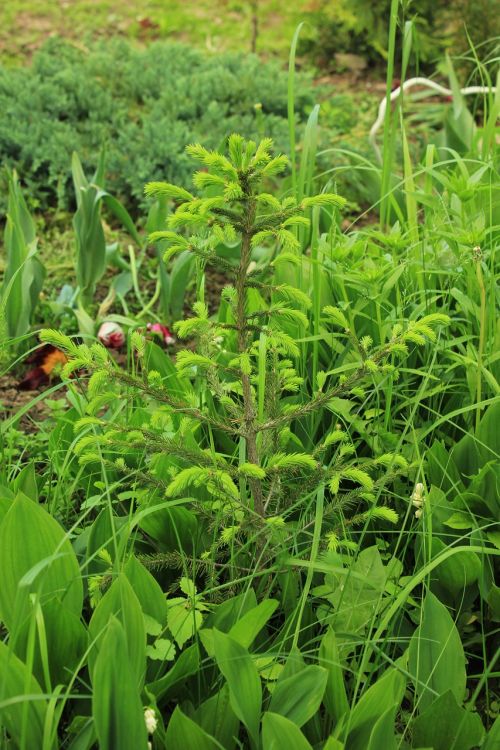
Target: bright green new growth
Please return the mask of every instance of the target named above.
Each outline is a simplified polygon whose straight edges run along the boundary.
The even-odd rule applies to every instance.
[[[295,362],[300,355],[299,338],[308,332],[311,301],[307,294],[291,285],[275,282],[271,269],[258,267],[253,258],[253,248],[271,238],[279,246],[275,261],[300,258],[294,227],[308,223],[308,208],[342,206],[343,198],[329,192],[297,201],[290,196],[281,201],[266,192],[268,177],[280,173],[287,165],[286,156],[272,156],[270,138],[257,144],[232,134],[227,155],[193,145],[186,150],[207,169],[195,174],[196,196],[179,187],[163,183],[150,183],[145,190],[150,195],[167,195],[178,203],[165,231],[155,232],[151,239],[168,240],[166,259],[185,249],[197,257],[200,276],[211,265],[224,272],[229,281],[222,293],[222,303],[217,320],[209,317],[201,286],[199,301],[193,306],[193,316],[175,325],[180,338],[196,337],[196,350],[186,349],[177,353],[176,366],[179,379],[195,378],[199,397],[195,398],[186,387],[182,396],[173,395],[155,371],[146,372],[143,339],[136,333],[131,341],[144,368],[143,377],[129,374],[116,367],[101,347],[76,346],[47,330],[42,338],[66,349],[72,357],[65,374],[85,366],[94,373],[89,383],[89,415],[96,414],[106,400],[105,390],[117,383],[171,408],[173,414],[184,415],[184,424],[197,424],[211,436],[211,450],[186,449],[181,430],[174,439],[154,439],[155,447],[178,457],[185,467],[174,475],[166,490],[167,497],[182,497],[197,488],[204,488],[215,507],[223,506],[237,514],[239,524],[232,532],[266,533],[265,518],[285,513],[298,485],[311,492],[326,485],[332,507],[375,500],[377,488],[382,488],[388,477],[409,470],[402,456],[387,454],[378,461],[359,459],[345,432],[333,428],[313,453],[295,451],[295,431],[303,418],[323,413],[333,399],[356,396],[365,382],[394,373],[394,365],[386,361],[406,355],[409,345],[435,341],[435,329],[448,323],[447,315],[434,314],[396,326],[388,343],[374,349],[368,336],[359,343],[342,311],[330,305],[323,310],[325,325],[340,326],[358,361],[351,373],[336,379],[325,374],[313,391],[297,372]],[[98,443],[112,445],[117,433],[104,429],[104,433],[85,437],[76,445],[82,461],[92,460]],[[238,265],[232,265],[216,253],[220,242],[238,239],[240,248]],[[221,436],[228,435],[239,448],[237,456],[226,455],[217,448]],[[394,523],[398,516],[389,509],[376,509],[376,517]],[[150,440],[140,432],[131,440]],[[379,473],[386,466],[391,473]],[[291,404],[288,394],[295,394]]]

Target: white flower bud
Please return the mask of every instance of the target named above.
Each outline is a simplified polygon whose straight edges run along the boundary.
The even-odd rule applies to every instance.
[[[125,341],[125,335],[123,329],[116,322],[105,322],[100,327],[97,335],[99,340],[105,347],[110,348],[117,349],[122,347]]]
[[[150,708],[146,708],[144,712],[144,717],[147,730],[148,734],[152,735],[157,728],[158,723],[156,717],[154,709]]]

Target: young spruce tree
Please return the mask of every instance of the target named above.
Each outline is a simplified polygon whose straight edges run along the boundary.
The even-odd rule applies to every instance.
[[[196,339],[196,347],[177,352],[176,367],[180,378],[194,379],[194,387],[174,395],[158,373],[144,368],[136,375],[119,368],[101,345],[79,345],[53,331],[46,331],[41,338],[65,349],[71,357],[65,375],[83,367],[92,372],[89,382],[89,416],[79,421],[78,429],[88,432],[89,425],[95,425],[94,433],[83,436],[76,448],[84,460],[96,459],[95,442],[110,445],[120,440],[120,430],[98,415],[109,401],[108,384],[119,384],[183,417],[176,436],[169,437],[136,430],[128,437],[154,453],[163,451],[180,459],[184,468],[177,469],[166,487],[167,497],[188,497],[194,488],[202,488],[215,507],[233,511],[234,525],[222,529],[222,538],[227,542],[238,536],[257,539],[260,552],[276,537],[272,534],[284,526],[290,496],[296,496],[298,486],[306,493],[325,486],[327,507],[333,513],[351,503],[368,502],[368,510],[357,510],[354,521],[364,521],[368,514],[393,523],[398,517],[392,508],[375,506],[376,488],[400,471],[408,471],[404,457],[387,453],[370,460],[358,460],[347,430],[337,426],[327,432],[311,454],[292,450],[294,430],[301,420],[326,408],[333,398],[354,396],[375,374],[395,372],[390,360],[406,356],[408,344],[422,345],[435,339],[435,326],[447,324],[447,316],[436,314],[395,326],[390,341],[375,349],[368,337],[358,340],[341,310],[330,305],[323,310],[325,325],[343,329],[347,346],[353,346],[359,361],[349,376],[334,378],[321,371],[311,389],[295,371],[301,348],[285,328],[295,325],[307,334],[311,298],[304,290],[273,280],[273,265],[261,268],[252,259],[253,248],[271,243],[276,249],[275,262],[300,264],[298,228],[310,224],[306,214],[311,207],[340,207],[344,201],[338,195],[325,193],[297,201],[292,195],[281,200],[264,190],[268,181],[287,167],[286,156],[272,156],[270,138],[256,144],[235,134],[229,138],[228,156],[193,144],[186,151],[204,167],[193,175],[198,196],[180,187],[162,182],[148,183],[146,193],[152,196],[167,196],[177,204],[165,230],[152,234],[151,241],[167,241],[166,260],[185,250],[197,256],[200,271],[211,265],[223,272],[229,281],[223,290],[218,318],[210,318],[201,284],[198,299],[193,308],[194,316],[175,324],[179,339]],[[239,243],[239,261],[235,266],[216,253],[218,245]],[[193,420],[202,427],[196,450],[184,442],[185,429]],[[140,358],[144,359],[145,343],[140,333],[132,333],[132,344]],[[233,453],[217,448],[229,438]],[[282,397],[295,393],[293,405]]]

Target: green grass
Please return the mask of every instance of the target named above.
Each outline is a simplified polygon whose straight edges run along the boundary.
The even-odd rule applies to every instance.
[[[0,11],[0,52],[5,59],[20,60],[28,56],[45,41],[48,35],[55,33],[73,41],[78,46],[84,46],[86,35],[99,38],[119,35],[145,42],[155,39],[170,39],[188,42],[212,53],[231,50],[250,51],[252,38],[251,3],[244,0],[221,0],[184,3],[178,0],[158,1],[148,0],[140,5],[126,0],[119,3],[112,0],[80,0],[76,2],[46,2],[42,0],[13,0],[2,4]],[[259,1],[259,29],[257,52],[283,57],[288,49],[293,32],[308,4],[304,1],[288,5],[273,0]],[[148,22],[155,25],[148,29]]]

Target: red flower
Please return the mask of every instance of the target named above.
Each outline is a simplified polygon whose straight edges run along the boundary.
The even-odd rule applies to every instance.
[[[175,343],[175,339],[168,327],[159,323],[147,323],[147,330],[151,333],[158,337],[160,337],[165,345],[170,345]]]

